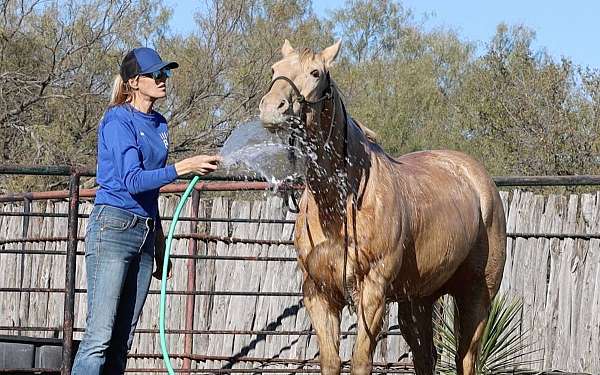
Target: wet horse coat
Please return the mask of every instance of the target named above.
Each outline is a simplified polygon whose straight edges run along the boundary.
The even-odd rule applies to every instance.
[[[304,278],[303,289],[304,301],[319,340],[321,370],[323,374],[340,374],[339,342],[341,310],[349,300],[356,305],[358,326],[352,361],[352,374],[366,374],[372,371],[372,358],[377,336],[381,329],[386,300],[399,301],[399,326],[413,354],[417,374],[433,374],[437,354],[433,345],[432,318],[433,303],[440,296],[449,292],[457,301],[458,317],[455,323],[459,338],[457,361],[459,373],[473,374],[478,347],[491,301],[498,289],[504,267],[506,236],[504,211],[495,185],[480,163],[460,152],[442,150],[411,153],[394,159],[386,154],[372,138],[372,133],[347,115],[328,70],[339,51],[339,42],[317,54],[307,50],[296,52],[286,40],[282,49],[283,59],[273,65],[275,81],[260,103],[261,118],[269,128],[285,127],[291,115],[304,117],[303,146],[311,158],[307,158],[306,184],[295,226],[295,244]],[[298,94],[316,103],[307,106]]]

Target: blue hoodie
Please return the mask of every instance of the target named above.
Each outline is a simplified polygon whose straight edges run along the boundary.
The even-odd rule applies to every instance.
[[[108,205],[126,210],[139,215],[157,219],[158,213],[158,196],[160,187],[174,181],[177,175],[174,165],[165,166],[168,155],[168,137],[167,122],[162,115],[154,111],[148,114],[139,111],[128,104],[123,104],[108,109],[100,122],[98,130],[97,161],[97,175],[96,180],[99,185],[96,195],[95,203]]]

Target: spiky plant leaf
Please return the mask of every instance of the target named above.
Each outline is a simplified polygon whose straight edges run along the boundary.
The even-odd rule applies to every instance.
[[[518,299],[509,299],[505,294],[499,294],[492,302],[489,315],[480,344],[476,367],[477,374],[520,373],[529,372],[525,369],[539,361],[527,359],[528,356],[536,351],[530,349],[532,343],[528,343],[528,332],[521,329],[521,318],[523,303]],[[457,374],[457,368],[454,360],[457,350],[457,342],[454,330],[455,312],[458,311],[454,301],[448,298],[436,310],[435,325],[436,333],[435,337],[436,345],[441,353],[437,371],[444,375]]]

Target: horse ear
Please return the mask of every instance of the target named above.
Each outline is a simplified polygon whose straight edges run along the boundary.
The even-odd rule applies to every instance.
[[[335,43],[331,46],[326,48],[320,53],[323,60],[325,64],[325,67],[328,68],[332,66],[340,50],[341,46],[341,39]]]
[[[288,39],[285,39],[284,43],[281,49],[282,55],[285,57],[294,52],[294,49]]]

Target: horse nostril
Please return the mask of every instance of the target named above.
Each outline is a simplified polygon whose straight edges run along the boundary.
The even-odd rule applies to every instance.
[[[279,110],[283,112],[283,111],[287,110],[288,103],[285,99],[281,101],[277,108]]]

